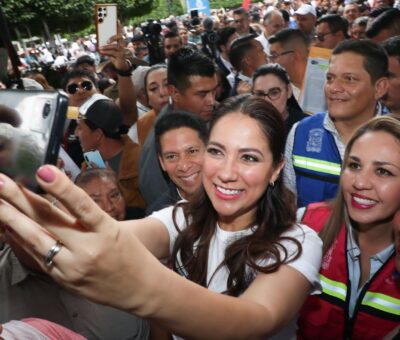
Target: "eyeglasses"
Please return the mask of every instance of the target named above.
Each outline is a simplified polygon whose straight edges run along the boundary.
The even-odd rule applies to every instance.
[[[267,97],[271,100],[274,101],[279,99],[281,95],[282,91],[282,89],[278,87],[273,87],[266,93],[262,91],[253,91],[252,94],[256,97],[264,99]]]
[[[85,91],[89,91],[93,89],[93,83],[89,81],[83,81],[79,83],[73,83],[67,86],[67,92],[72,95],[76,93],[77,92],[79,88]]]
[[[325,33],[319,33],[314,36],[314,39],[316,39],[320,41],[320,42],[324,42],[325,38],[325,36],[328,36],[326,35],[337,33],[335,32],[329,32]]]
[[[275,61],[277,59],[281,56],[291,53],[295,52],[293,51],[295,50],[287,50],[289,51],[280,52],[282,53],[268,55],[268,57],[271,61]]]

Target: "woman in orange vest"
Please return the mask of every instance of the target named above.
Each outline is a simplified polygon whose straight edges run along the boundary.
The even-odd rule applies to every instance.
[[[320,272],[321,283],[323,290],[321,295],[310,296],[303,307],[298,322],[298,337],[304,339],[381,339],[395,331],[400,323],[400,283],[395,271],[395,252],[393,229],[393,217],[400,208],[400,122],[395,118],[387,116],[373,119],[357,130],[348,143],[344,159],[339,192],[334,202],[310,204],[302,217],[302,222],[308,225],[318,232],[324,243],[324,256]]]

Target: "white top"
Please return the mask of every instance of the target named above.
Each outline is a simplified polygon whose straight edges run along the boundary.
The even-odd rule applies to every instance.
[[[292,237],[301,242],[302,248],[302,253],[299,258],[287,264],[301,273],[312,284],[311,294],[315,294],[320,293],[319,272],[322,254],[322,242],[315,231],[304,225],[298,223],[294,227],[282,235]],[[215,233],[211,240],[209,252],[209,256],[207,274],[208,289],[217,292],[224,292],[227,287],[228,270],[225,266],[221,268],[215,273],[216,270],[223,261],[226,247],[236,240],[252,233],[255,227],[233,232],[223,230],[217,225]],[[151,217],[158,219],[165,225],[168,231],[170,239],[170,253],[172,251],[178,232],[174,224],[172,214],[173,208],[172,206],[153,213]],[[276,339],[295,339],[295,320],[273,338]],[[281,244],[287,249],[289,255],[288,260],[290,260],[295,254],[297,248],[293,242],[285,240]],[[186,226],[182,208],[177,208],[176,220],[178,226],[182,231]],[[263,260],[262,265],[271,263],[272,259]],[[252,274],[249,269],[249,273],[255,279],[256,273]]]
[[[267,56],[270,55],[270,45],[268,39],[263,32],[257,37],[254,39],[260,42],[262,44],[264,52]]]

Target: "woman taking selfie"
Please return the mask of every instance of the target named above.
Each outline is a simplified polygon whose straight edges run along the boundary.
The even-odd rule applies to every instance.
[[[225,101],[212,123],[203,168],[203,190],[193,202],[180,204],[160,211],[143,220],[117,222],[100,210],[81,189],[77,189],[56,167],[46,166],[39,169],[37,178],[41,186],[64,204],[73,216],[66,215],[26,189],[21,189],[6,176],[0,175],[1,186],[0,195],[8,204],[0,204],[0,221],[7,225],[6,231],[13,238],[23,240],[33,258],[59,282],[71,289],[99,302],[105,303],[157,322],[182,337],[199,338],[238,338],[255,339],[273,335],[279,332],[283,339],[294,335],[293,320],[307,296],[319,290],[318,273],[320,264],[322,242],[313,230],[295,223],[294,197],[284,188],[280,174],[286,135],[284,123],[279,113],[270,104],[258,99],[243,96]],[[158,259],[172,256],[174,272],[162,265]]]
[[[318,231],[324,243],[324,256],[320,273],[323,294],[317,296],[309,297],[302,309],[299,321],[299,337],[306,339],[314,338],[335,339],[382,339],[394,330],[400,323],[400,283],[395,274],[395,256],[393,226],[394,216],[400,208],[400,122],[394,118],[386,116],[374,119],[357,130],[347,145],[345,154],[338,195],[332,204],[318,203],[309,205],[301,221]]]

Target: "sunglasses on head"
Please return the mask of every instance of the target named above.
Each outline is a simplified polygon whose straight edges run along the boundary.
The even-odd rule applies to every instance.
[[[76,93],[77,92],[79,88],[85,91],[89,91],[92,90],[93,86],[93,83],[90,81],[83,81],[79,83],[73,83],[67,86],[67,92],[72,95]]]

